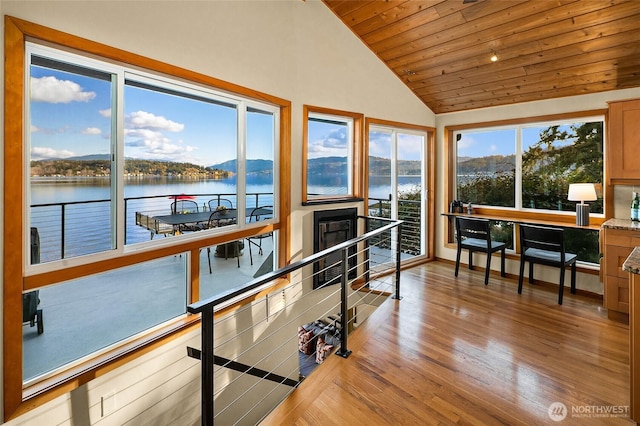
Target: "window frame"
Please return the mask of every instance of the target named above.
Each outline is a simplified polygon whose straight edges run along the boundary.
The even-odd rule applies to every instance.
[[[303,105],[303,127],[302,172],[302,205],[310,205],[358,201],[363,201],[363,179],[360,171],[363,170],[364,118],[364,114],[308,105]],[[351,135],[352,145],[349,151],[351,158],[347,159],[349,177],[351,180],[351,194],[344,194],[333,196],[329,195],[310,198],[308,196],[308,165],[309,155],[308,151],[309,145],[309,118],[314,115],[327,116],[340,119],[341,118],[352,123],[351,130]]]
[[[598,109],[540,116],[535,116],[512,119],[444,126],[445,162],[445,172],[444,206],[445,210],[455,198],[456,188],[456,167],[457,155],[455,133],[464,130],[477,130],[503,128],[510,126],[526,126],[538,123],[578,121],[587,117],[602,116],[604,125],[603,132],[603,156],[607,142],[608,113],[606,109]],[[539,221],[560,226],[575,227],[575,215],[568,212],[522,208],[518,208],[516,203],[516,207],[505,207],[474,205],[474,214],[490,216],[499,220],[509,221],[510,218],[522,221]],[[613,207],[613,195],[611,187],[605,184],[607,178],[606,161],[603,161],[603,214],[592,214],[591,223],[592,227],[598,227],[608,218],[607,214]],[[444,245],[450,247],[454,245],[454,231],[453,220],[445,220]],[[582,268],[583,271],[590,271],[594,268]],[[516,245],[515,252],[519,250]]]
[[[47,379],[27,387],[23,387],[22,366],[22,293],[56,283],[137,264],[145,261],[182,253],[189,253],[188,303],[196,302],[199,292],[199,248],[264,232],[277,231],[280,235],[277,258],[281,267],[286,263],[290,252],[288,233],[290,210],[289,197],[280,196],[276,207],[279,217],[272,222],[251,227],[239,228],[225,234],[210,232],[194,238],[185,238],[173,243],[114,253],[104,257],[95,257],[86,262],[63,262],[60,268],[53,270],[34,268],[29,275],[25,273],[26,247],[25,172],[24,149],[27,135],[25,109],[26,42],[34,40],[45,45],[50,44],[61,50],[133,67],[239,96],[249,102],[268,103],[279,111],[275,158],[279,165],[274,181],[279,183],[279,192],[284,195],[290,192],[290,160],[283,154],[290,152],[291,136],[291,105],[290,101],[189,70],[13,17],[5,16],[5,64],[4,85],[5,99],[4,122],[4,203],[16,206],[11,217],[5,215],[3,225],[4,272],[3,331],[4,420],[8,421],[144,354],[162,346],[179,336],[195,330],[200,318],[186,315],[161,327],[139,335],[127,342]],[[245,301],[253,300],[257,295],[247,294]]]

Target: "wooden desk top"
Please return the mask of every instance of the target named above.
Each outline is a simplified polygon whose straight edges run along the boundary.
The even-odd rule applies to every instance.
[[[573,222],[556,221],[550,220],[538,219],[522,218],[493,215],[479,214],[455,213],[450,213],[442,213],[443,216],[454,217],[458,216],[476,218],[486,219],[494,221],[501,221],[506,222],[538,225],[545,226],[550,226],[566,228],[583,229],[587,230],[600,231],[602,225],[596,224],[591,224],[587,226],[580,226]]]

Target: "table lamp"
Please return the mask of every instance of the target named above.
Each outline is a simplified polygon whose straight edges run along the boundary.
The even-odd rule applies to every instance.
[[[594,184],[590,183],[575,183],[569,185],[568,196],[568,201],[580,201],[580,203],[576,205],[576,225],[581,226],[589,226],[589,217],[590,209],[589,205],[584,203],[586,201],[593,201],[597,200],[597,197]]]

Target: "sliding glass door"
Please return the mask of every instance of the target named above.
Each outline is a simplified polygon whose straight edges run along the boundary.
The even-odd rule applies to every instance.
[[[423,132],[391,127],[377,126],[371,125],[369,129],[368,176],[368,213],[372,216],[403,220],[401,252],[402,260],[426,254],[426,171],[426,149],[427,133]],[[393,248],[397,241],[397,235],[390,235],[390,243]]]

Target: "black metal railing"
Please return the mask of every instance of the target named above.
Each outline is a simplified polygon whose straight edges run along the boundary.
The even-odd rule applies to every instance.
[[[412,200],[398,199],[398,220],[403,220],[403,233],[404,239],[401,247],[402,253],[414,256],[420,255],[421,249],[422,205],[420,201],[416,200]],[[374,217],[378,217],[390,219],[392,213],[391,198],[369,198],[368,211],[368,215]]]
[[[305,319],[321,316],[333,318],[330,314],[335,313],[341,328],[339,348],[335,353],[344,358],[349,357],[348,333],[354,321],[348,318],[354,306],[373,303],[368,298],[382,298],[376,304],[391,296],[400,300],[400,246],[402,239],[402,222],[378,217],[358,217],[367,223],[366,227],[376,229],[317,253],[263,276],[227,293],[189,305],[186,309],[190,314],[201,314],[201,350],[188,348],[188,354],[201,362],[201,395],[202,425],[213,425],[216,418],[234,410],[227,405],[219,407],[215,404],[217,398],[234,403],[243,400],[234,417],[216,419],[224,423],[248,422],[255,423],[273,408],[297,386],[299,370],[286,370],[287,361],[299,365],[292,361],[287,348],[298,324]],[[341,267],[341,273],[318,289],[312,290],[313,277],[304,276],[312,265],[331,256],[335,258],[335,253],[340,253],[339,260],[326,267],[330,268]],[[214,321],[214,312],[273,284],[279,279],[286,279],[288,284],[247,305],[247,311],[236,310]],[[369,253],[380,248],[378,244],[389,245],[393,241],[397,244],[389,255],[390,267],[384,272],[373,274],[369,269]],[[215,385],[216,366],[222,371],[231,371],[252,376],[256,382],[247,383],[248,378],[240,383],[231,380],[228,374],[220,379],[219,390]],[[268,382],[275,382],[273,392],[277,401],[264,405],[266,398],[264,388]],[[275,312],[269,301],[287,299],[292,292],[295,296]],[[266,319],[260,322],[255,319],[255,312],[266,312]],[[238,326],[248,316],[252,317],[245,329]],[[279,343],[271,344],[269,350],[264,349],[265,343],[275,338]],[[235,358],[219,355],[223,350],[235,354]],[[378,238],[383,234],[394,234],[390,240]],[[225,336],[218,337],[214,332],[215,327],[220,327],[219,333]],[[359,262],[350,262],[350,256],[355,256]],[[372,226],[371,222],[379,222],[381,226]],[[233,330],[229,330],[229,323],[234,324]],[[253,410],[258,411],[250,416],[248,412]],[[238,385],[232,390],[228,389],[233,385]]]
[[[31,226],[37,228],[41,237],[41,263],[101,252],[113,249],[116,243],[113,222],[114,201],[107,199],[98,199],[94,200],[34,204],[30,206]],[[171,197],[191,197],[203,208],[208,209],[208,200],[230,199],[235,205],[237,199],[235,194],[200,193],[198,194],[167,194],[150,196],[130,197],[124,199],[124,222],[125,244],[132,244],[149,240],[149,231],[136,224],[136,212],[144,211],[149,214],[170,214]],[[273,193],[248,193],[246,197],[246,210],[250,210],[261,205],[273,205]]]

